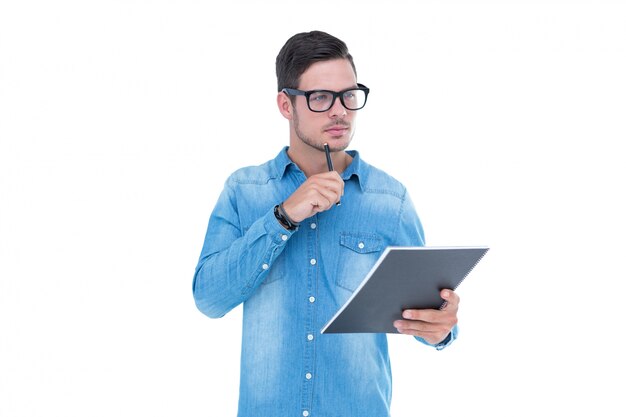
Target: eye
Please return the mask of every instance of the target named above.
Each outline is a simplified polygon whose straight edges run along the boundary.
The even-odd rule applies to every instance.
[[[343,96],[344,100],[348,100],[351,101],[356,99],[356,95],[354,91],[351,90],[344,93]]]
[[[329,100],[329,95],[326,93],[315,93],[311,95],[309,99],[310,101],[319,102],[323,102]]]

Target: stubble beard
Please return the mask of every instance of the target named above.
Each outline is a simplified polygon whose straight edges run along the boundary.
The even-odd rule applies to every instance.
[[[306,135],[300,130],[299,125],[299,118],[297,112],[294,107],[293,121],[294,125],[294,130],[297,136],[302,142],[311,147],[322,152],[325,151],[323,143],[316,142],[314,139]],[[338,147],[334,147],[330,150],[334,152],[340,151],[344,151],[348,147],[352,140],[354,134],[354,130],[351,130],[349,139],[346,144]],[[340,121],[334,124],[348,127],[351,125],[347,123]]]

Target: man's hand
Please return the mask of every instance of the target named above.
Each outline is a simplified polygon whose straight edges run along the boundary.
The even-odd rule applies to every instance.
[[[310,176],[288,199],[283,202],[283,208],[289,218],[298,223],[320,212],[326,211],[335,205],[340,199],[343,194],[344,188],[344,181],[336,171],[332,171]]]
[[[403,311],[403,316],[404,320],[396,320],[393,325],[397,328],[399,333],[416,336],[420,337],[430,344],[435,345],[443,341],[457,322],[457,312],[460,299],[453,290],[445,289],[440,292],[441,297],[447,302],[445,306],[442,310],[430,309],[408,309]]]

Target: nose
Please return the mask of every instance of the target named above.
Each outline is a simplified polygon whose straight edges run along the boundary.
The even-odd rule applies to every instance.
[[[347,110],[343,105],[340,100],[338,96],[335,100],[335,101],[329,110],[328,110],[330,119],[331,118],[342,118],[346,116],[347,114]]]

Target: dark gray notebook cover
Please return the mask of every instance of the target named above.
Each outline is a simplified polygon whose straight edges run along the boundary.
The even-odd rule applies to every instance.
[[[485,247],[387,247],[363,281],[344,305],[324,327],[320,333],[398,333],[392,322],[401,318],[402,311],[409,308],[422,309],[438,309],[444,306],[439,291],[446,288],[455,290],[489,249]]]

